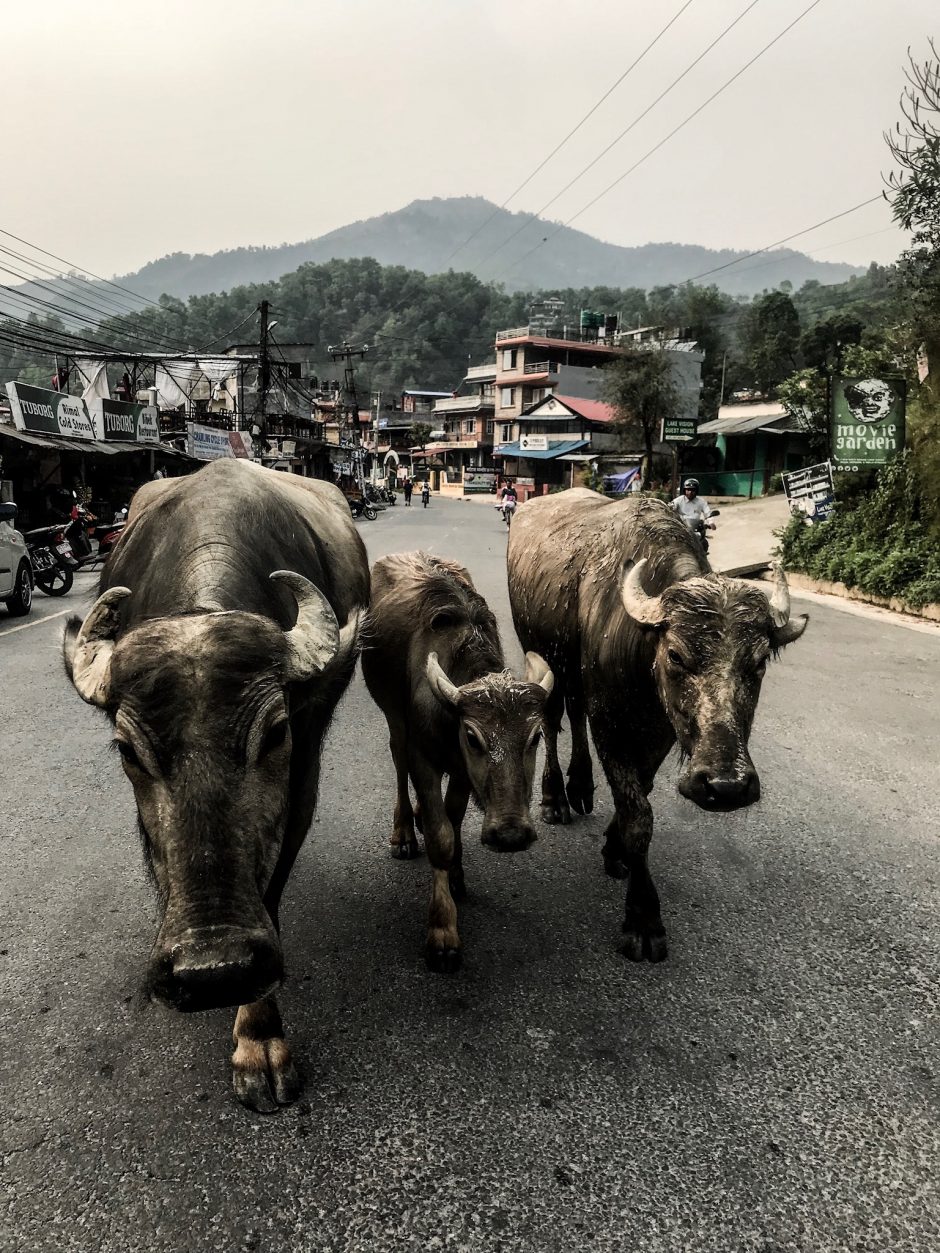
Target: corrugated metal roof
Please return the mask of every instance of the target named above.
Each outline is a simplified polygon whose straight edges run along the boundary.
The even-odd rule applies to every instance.
[[[498,449],[494,449],[494,456],[521,458],[527,460],[531,459],[544,460],[555,459],[590,444],[588,439],[561,442],[552,445],[545,451],[539,451],[528,449],[521,449],[519,443],[501,445]]]
[[[41,434],[22,431],[8,425],[0,425],[0,437],[5,437],[27,444],[59,451],[76,452],[87,455],[113,455],[121,453],[138,453],[151,451],[175,458],[188,456],[162,443],[141,444],[133,442],[112,440],[108,441],[73,439],[67,437]]]
[[[782,404],[775,402],[761,402],[763,403],[722,406],[716,419],[700,424],[697,429],[697,434],[741,435],[760,430],[775,434],[801,430],[799,419],[787,412]]]

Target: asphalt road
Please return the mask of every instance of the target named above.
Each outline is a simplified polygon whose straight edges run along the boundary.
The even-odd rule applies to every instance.
[[[452,977],[428,974],[421,957],[429,873],[426,860],[401,864],[388,856],[393,778],[383,722],[357,676],[328,740],[318,816],[289,886],[282,915],[289,976],[280,1004],[307,1086],[299,1104],[270,1118],[247,1113],[231,1096],[229,1011],[184,1017],[142,1002],[137,991],[154,928],[155,910],[142,871],[130,789],[108,749],[108,724],[70,690],[57,653],[63,609],[82,606],[79,585],[64,602],[36,601],[44,620],[0,620],[0,1162],[0,1247],[4,1250],[370,1250],[884,1251],[919,1253],[940,1247],[937,1008],[940,967],[937,746],[940,741],[940,636],[814,604],[809,630],[768,673],[751,745],[765,793],[759,806],[730,816],[701,813],[675,793],[675,763],[665,765],[654,799],[657,822],[652,858],[670,938],[670,961],[658,967],[629,965],[618,953],[622,886],[602,875],[600,844],[611,801],[603,787],[593,816],[564,829],[540,826],[537,844],[515,857],[488,853],[468,817],[463,971]],[[436,500],[427,511],[399,506],[361,527],[373,556],[417,546],[462,559],[498,614],[512,662],[522,660],[509,620],[504,568],[505,530],[490,508]]]

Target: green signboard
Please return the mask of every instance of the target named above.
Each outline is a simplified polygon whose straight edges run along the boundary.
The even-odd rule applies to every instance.
[[[663,442],[676,443],[688,442],[696,438],[698,422],[696,418],[666,418],[663,423]]]
[[[156,444],[160,443],[159,418],[157,407],[113,400],[108,398],[98,398],[90,403],[98,437],[108,441],[119,441]]]
[[[93,441],[97,438],[94,424],[81,397],[70,396],[66,393],[34,387],[26,384],[10,382],[6,384],[15,426],[21,431]]]
[[[894,460],[903,450],[905,443],[905,411],[906,387],[904,378],[882,377],[861,378],[835,377],[832,384],[830,426],[831,460],[836,467],[847,470],[882,466]]]

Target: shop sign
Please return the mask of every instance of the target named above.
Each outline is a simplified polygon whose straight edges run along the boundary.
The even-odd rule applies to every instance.
[[[548,452],[548,439],[547,435],[540,435],[532,434],[530,435],[521,435],[519,439],[519,447],[521,452],[531,451]]]
[[[490,494],[495,492],[497,473],[495,469],[469,465],[464,467],[463,480],[463,490],[465,494]]]
[[[8,382],[6,388],[10,401],[15,426],[22,431],[92,441],[96,439],[95,426],[82,399],[60,392],[35,387],[21,383]]]
[[[906,387],[904,378],[882,377],[860,378],[835,377],[832,381],[830,425],[831,459],[837,469],[851,470],[882,466],[894,460],[903,450],[905,443],[905,413]]]
[[[676,417],[664,419],[662,441],[669,443],[679,443],[688,442],[696,438],[698,422],[696,418],[686,418]]]
[[[194,423],[187,423],[187,451],[189,456],[199,460],[208,461],[228,457],[251,459],[253,455],[253,447],[250,435],[246,432],[227,431]]]
[[[791,514],[802,519],[808,526],[828,519],[835,505],[831,463],[825,462],[796,471],[783,473],[781,477]]]
[[[160,443],[158,410],[155,406],[124,402],[105,398],[96,398],[91,402],[90,411],[95,424],[97,437],[106,441],[120,441],[153,444]]]

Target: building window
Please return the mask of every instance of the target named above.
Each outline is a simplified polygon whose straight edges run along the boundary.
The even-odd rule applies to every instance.
[[[514,347],[510,349],[504,349],[502,353],[502,370],[513,370],[516,368],[517,356],[517,351]]]
[[[500,390],[500,406],[504,408],[513,407],[515,402],[515,393],[516,389],[513,387],[502,387]]]
[[[487,419],[485,423],[485,434],[488,436],[492,436],[494,428],[494,421],[491,419]]]
[[[504,423],[500,425],[500,443],[509,443],[512,439],[513,427],[513,423]]]
[[[469,435],[473,435],[476,429],[476,420],[472,418],[468,419],[465,419],[463,423],[463,433]]]
[[[485,384],[482,389],[481,399],[485,401],[491,401],[494,399],[495,391],[495,386],[492,384]]]

